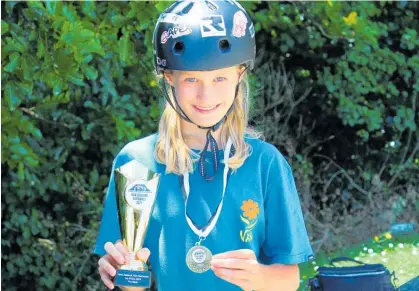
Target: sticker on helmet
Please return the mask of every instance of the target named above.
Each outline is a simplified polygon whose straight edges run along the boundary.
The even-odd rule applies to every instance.
[[[226,36],[226,30],[223,16],[221,15],[212,15],[210,16],[201,18],[200,26],[201,30],[201,36],[203,37],[222,36]]]
[[[158,21],[159,22],[168,23],[177,24],[181,22],[182,16],[179,15],[174,13],[163,13]]]
[[[255,32],[254,26],[252,22],[251,25],[249,27],[249,31],[252,38],[254,38]]]
[[[238,11],[234,14],[233,23],[233,28],[232,35],[239,38],[245,36],[246,34],[246,28],[248,20],[247,19],[245,15],[242,11]]]
[[[172,27],[167,30],[168,31],[163,31],[163,33],[161,35],[161,43],[164,44],[169,40],[167,39],[173,38],[173,39],[177,38],[181,36],[187,35],[192,33],[192,30],[190,26],[185,24],[179,24]]]
[[[157,58],[157,65],[164,67],[166,67],[166,59],[160,59],[159,57],[155,57]]]

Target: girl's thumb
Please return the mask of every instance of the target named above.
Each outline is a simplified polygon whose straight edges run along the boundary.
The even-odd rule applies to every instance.
[[[139,250],[136,254],[136,258],[143,261],[144,262],[146,262],[148,259],[150,255],[150,250],[147,248],[143,248]]]

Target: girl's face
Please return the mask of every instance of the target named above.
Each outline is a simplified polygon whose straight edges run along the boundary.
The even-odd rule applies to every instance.
[[[171,86],[175,88],[177,101],[182,109],[191,120],[198,125],[203,126],[212,126],[222,119],[234,101],[235,88],[239,81],[239,77],[245,68],[232,67],[210,71],[174,71],[170,73],[165,72],[165,76]]]

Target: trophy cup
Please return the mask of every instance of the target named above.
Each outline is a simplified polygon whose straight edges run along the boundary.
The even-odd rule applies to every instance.
[[[114,279],[116,286],[149,288],[151,283],[151,273],[148,269],[146,262],[137,260],[135,256],[136,252],[142,248],[150,217],[155,203],[160,175],[154,172],[136,160],[133,160],[114,170],[117,205],[117,210],[121,233],[121,239],[130,252],[130,259],[129,263],[120,267],[117,271]]]

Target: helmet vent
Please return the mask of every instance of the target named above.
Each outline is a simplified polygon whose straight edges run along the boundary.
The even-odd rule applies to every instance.
[[[179,55],[182,54],[184,51],[184,43],[179,41],[180,42],[176,42],[173,48],[174,55],[175,54]]]
[[[209,9],[214,11],[218,10],[219,7],[218,6],[216,3],[210,0],[206,0],[205,3]]]
[[[223,39],[219,41],[219,48],[222,53],[229,52],[231,48],[229,41],[227,39]]]
[[[189,12],[192,8],[194,6],[194,2],[190,2],[189,4],[182,9],[181,13],[182,15],[184,14],[188,14]]]

